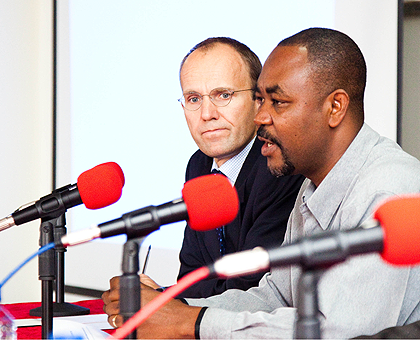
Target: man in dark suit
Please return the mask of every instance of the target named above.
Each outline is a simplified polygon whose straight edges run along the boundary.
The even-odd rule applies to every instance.
[[[186,169],[186,180],[211,173],[213,168],[225,174],[236,187],[240,202],[240,209],[237,217],[233,222],[219,230],[197,232],[186,226],[180,257],[181,266],[178,279],[198,268],[212,263],[222,255],[262,246],[267,247],[282,244],[288,218],[303,180],[303,176],[275,177],[269,173],[266,160],[261,154],[262,142],[255,138],[256,128],[253,121],[256,111],[253,90],[261,69],[261,64],[257,56],[245,45],[229,38],[210,38],[195,46],[187,55],[181,63],[180,78],[183,95],[181,101],[191,134],[200,149],[191,158]],[[224,279],[215,278],[198,282],[180,295],[184,297],[206,297],[219,294],[228,289],[235,288],[244,290],[257,285],[263,273],[238,278]]]
[[[266,165],[266,160],[260,153],[262,143],[256,139],[243,165],[235,184],[240,202],[240,211],[236,219],[228,225],[224,226],[226,245],[226,254],[253,248],[257,246],[268,247],[281,244],[283,240],[288,218],[301,183],[301,178],[296,176],[280,178],[273,177],[269,172]],[[180,254],[181,265],[178,279],[199,267],[212,263],[220,257],[219,244],[216,231],[198,232],[193,230],[187,226],[185,230],[183,245]],[[228,289],[235,288],[244,290],[257,285],[263,273],[227,279],[216,278],[200,281],[182,293],[180,297],[206,297],[219,294]],[[187,170],[187,180],[210,173],[212,159],[198,150],[191,158]]]
[[[257,246],[269,247],[282,244],[288,220],[304,176],[296,175],[276,178],[268,171],[266,158],[261,155],[262,142],[256,139],[256,128],[254,121],[257,107],[252,94],[262,67],[259,58],[245,45],[231,38],[209,38],[195,46],[183,59],[180,70],[180,80],[183,94],[180,99],[190,132],[199,149],[190,159],[186,172],[186,181],[196,177],[209,174],[214,170],[222,172],[237,189],[240,205],[239,214],[233,222],[218,229],[204,232],[197,232],[186,226],[182,248],[180,252],[180,269],[178,279],[194,270],[212,263],[223,255],[253,248]],[[264,272],[252,275],[227,279],[214,278],[200,281],[182,293],[179,297],[206,297],[222,293],[228,289],[235,288],[244,290],[257,285]],[[143,275],[141,281],[155,288],[159,286]]]

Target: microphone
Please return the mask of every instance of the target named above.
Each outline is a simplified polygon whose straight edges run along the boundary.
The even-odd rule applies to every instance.
[[[158,206],[150,206],[127,213],[120,218],[109,221],[92,227],[92,228],[64,235],[58,245],[66,246],[80,244],[96,238],[105,238],[122,234],[126,234],[128,238],[145,236],[158,229],[161,225],[168,224],[184,220],[188,221],[190,227],[195,230],[202,231],[210,230],[229,223],[235,219],[239,208],[239,202],[236,190],[225,176],[218,174],[213,174],[195,178],[185,183],[182,192],[182,198],[177,199]]]
[[[306,267],[325,266],[344,261],[348,256],[374,252],[378,252],[385,261],[393,265],[414,265],[420,263],[420,195],[407,195],[388,199],[376,209],[373,220],[365,222],[359,227],[351,230],[341,231],[324,232],[300,239],[294,243],[266,250],[260,247],[234,254],[229,254],[218,260],[209,269],[218,276],[225,277],[239,276],[266,270],[272,267],[299,264]]]
[[[95,167],[80,174],[77,180],[77,184],[71,184],[55,190],[50,194],[41,198],[36,202],[14,212],[10,215],[0,220],[0,231],[2,231],[16,225],[20,225],[40,218],[45,219],[55,218],[65,213],[67,209],[79,205],[83,203],[88,209],[98,209],[114,203],[121,197],[123,187],[125,183],[124,175],[119,165],[114,162],[108,162],[95,166]]]

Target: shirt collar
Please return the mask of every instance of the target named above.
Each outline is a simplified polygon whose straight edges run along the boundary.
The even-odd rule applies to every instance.
[[[256,137],[254,137],[245,147],[242,151],[222,164],[222,165],[219,169],[214,159],[211,170],[215,169],[220,171],[228,178],[232,185],[234,185],[239,174],[243,164],[251,149]]]
[[[304,198],[304,202],[306,202],[309,209],[324,230],[328,229],[334,217],[336,212],[347,193],[348,189],[353,181],[357,178],[357,174],[365,163],[368,156],[374,146],[380,138],[378,134],[365,123],[353,141],[339,160],[317,188],[316,188],[312,181],[307,187],[303,194]]]

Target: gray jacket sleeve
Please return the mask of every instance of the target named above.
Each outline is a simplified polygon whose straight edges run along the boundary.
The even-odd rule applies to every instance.
[[[408,268],[398,268],[387,265],[376,255],[356,257],[326,271],[321,279],[318,287],[321,329],[321,335],[325,338],[348,338],[364,334],[372,334],[392,325],[402,325],[420,318],[419,298],[414,291],[406,288],[420,281],[420,267]],[[189,299],[188,304],[199,306],[209,306],[202,319],[200,326],[200,339],[245,339],[249,338],[280,339],[293,339],[297,313],[296,308],[288,306],[296,305],[297,293],[295,288],[285,296],[281,294],[276,287],[282,287],[281,280],[287,277],[282,270],[274,270],[272,274],[266,274],[258,286],[247,291],[229,290],[221,295],[199,300]],[[273,286],[273,277],[277,284]]]
[[[229,290],[220,295],[211,297],[206,299],[186,299],[190,305],[211,307],[206,310],[200,325],[200,338],[204,339],[253,338],[270,338],[270,333],[273,333],[273,338],[279,338],[284,337],[289,338],[293,338],[293,328],[296,311],[296,308],[288,307],[291,296],[283,296],[277,288],[286,277],[287,269],[278,269],[275,274],[276,285],[273,281],[273,276],[270,272],[262,278],[258,287],[252,288],[246,291],[236,290]]]

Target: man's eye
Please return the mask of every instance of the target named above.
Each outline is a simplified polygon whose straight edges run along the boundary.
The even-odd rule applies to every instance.
[[[285,103],[284,101],[279,100],[275,100],[273,99],[272,101],[274,105],[279,106]]]
[[[263,98],[259,96],[255,95],[254,96],[254,100],[258,103],[256,104],[261,105],[263,102]]]
[[[217,97],[218,98],[222,100],[226,100],[230,99],[231,95],[231,93],[227,92],[222,92],[218,94]]]
[[[200,100],[198,96],[191,96],[187,98],[187,101],[191,103],[196,103],[200,101],[198,100]]]

